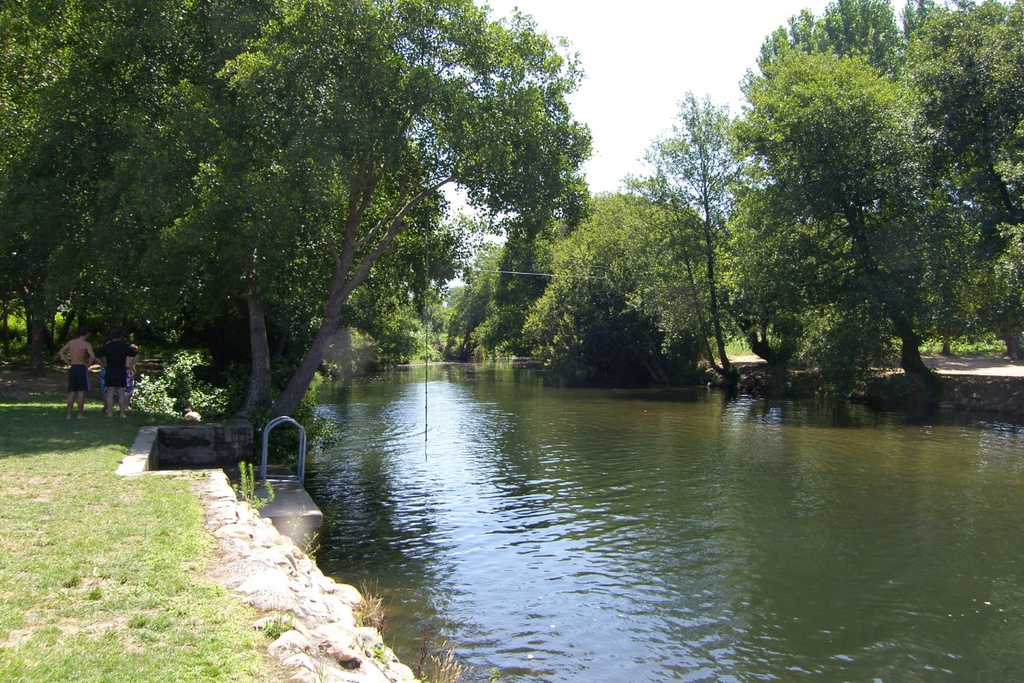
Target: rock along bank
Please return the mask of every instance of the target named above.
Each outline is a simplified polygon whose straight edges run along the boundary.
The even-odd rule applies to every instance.
[[[256,609],[261,615],[252,626],[266,633],[281,633],[268,647],[268,655],[278,660],[287,672],[287,683],[405,683],[417,680],[410,668],[399,661],[376,629],[358,625],[357,614],[365,599],[355,587],[337,582],[323,574],[314,561],[289,538],[281,533],[246,502],[239,501],[225,473],[219,469],[187,473],[206,513],[206,529],[217,541],[216,555],[207,572],[209,578]],[[182,472],[162,471],[164,475],[178,475]]]

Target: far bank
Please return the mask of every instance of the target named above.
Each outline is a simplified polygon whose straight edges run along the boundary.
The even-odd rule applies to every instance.
[[[1024,421],[1024,362],[989,356],[933,356],[925,360],[935,373],[931,378],[909,375],[898,370],[882,371],[861,384],[848,398],[853,401],[865,403],[875,408],[919,414],[934,411],[952,411],[981,414],[1014,421]],[[805,398],[814,396],[820,384],[818,376],[803,371],[771,368],[763,364],[753,363],[742,366],[739,393],[764,398]]]

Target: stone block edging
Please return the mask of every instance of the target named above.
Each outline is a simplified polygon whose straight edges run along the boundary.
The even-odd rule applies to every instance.
[[[323,574],[314,561],[248,504],[238,500],[224,471],[210,469],[204,477],[191,480],[206,511],[206,528],[217,541],[217,561],[209,573],[213,580],[263,614],[253,626],[260,629],[268,621],[280,621],[293,627],[268,646],[268,653],[296,672],[289,683],[412,683],[415,678],[410,668],[399,661],[376,629],[357,626],[355,612],[364,599],[355,587],[337,582]]]
[[[143,427],[115,473],[121,476],[137,476],[145,473],[168,476],[187,476],[205,511],[206,529],[218,543],[206,576],[261,613],[253,628],[262,630],[274,621],[287,630],[268,646],[268,655],[279,660],[285,669],[294,672],[287,683],[413,683],[416,679],[411,669],[400,662],[376,629],[358,626],[355,612],[365,602],[358,589],[325,576],[312,558],[247,503],[239,501],[224,470],[156,470],[152,461],[159,427]]]

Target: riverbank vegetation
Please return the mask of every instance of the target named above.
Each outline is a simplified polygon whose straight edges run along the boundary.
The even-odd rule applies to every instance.
[[[676,384],[711,381],[736,386],[735,348],[782,370],[798,368],[816,378],[817,389],[843,396],[880,367],[929,379],[921,348],[997,339],[1012,357],[1019,352],[1024,231],[1024,2],[910,0],[898,15],[886,0],[834,0],[820,17],[805,10],[765,39],[757,65],[745,78],[746,108],[738,114],[695,94],[685,95],[664,136],[651,142],[646,173],[625,179],[619,193],[589,197],[580,175],[590,137],[566,104],[583,73],[575,56],[524,15],[501,23],[467,0],[381,0],[199,4],[178,0],[147,0],[141,3],[8,3],[0,13],[0,220],[0,332],[4,354],[40,369],[79,324],[122,329],[149,355],[185,367],[212,414],[259,416],[296,412],[317,372],[354,372],[417,358],[460,360],[515,356],[542,360],[553,377],[569,383]],[[452,217],[450,187],[475,212]]]
[[[1015,88],[1024,82],[1024,4],[909,2],[898,22],[888,1],[842,0],[830,4],[822,17],[804,11],[765,40],[757,68],[745,78],[747,106],[741,116],[691,94],[682,99],[673,129],[650,146],[648,175],[627,179],[622,193],[594,198],[587,218],[577,228],[556,223],[528,248],[512,240],[482,253],[454,299],[446,349],[455,358],[520,352],[540,357],[563,376],[583,380],[669,382],[707,370],[728,384],[736,377],[725,348],[730,339],[740,339],[770,366],[803,368],[817,377],[817,386],[842,395],[879,368],[900,368],[909,375],[931,376],[921,357],[922,346],[1005,340],[1005,353],[1017,357],[1021,323],[1020,282],[1024,187],[1024,108]],[[536,273],[527,287],[522,272]]]

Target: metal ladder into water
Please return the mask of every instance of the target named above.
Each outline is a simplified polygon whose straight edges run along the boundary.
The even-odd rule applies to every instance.
[[[314,536],[323,523],[323,514],[304,488],[306,445],[306,436],[304,428],[290,417],[280,416],[268,422],[263,431],[260,479],[268,490],[272,485],[273,493],[259,513],[263,516],[269,518],[277,529],[298,542],[304,542]],[[275,475],[268,479],[267,466],[269,434],[272,430],[283,423],[293,426],[299,430],[299,448],[296,475]]]
[[[269,421],[263,429],[260,480],[265,482],[268,478],[267,471],[268,445],[270,432],[280,424],[290,424],[299,430],[299,437],[297,471],[297,475],[279,475],[272,477],[271,481],[296,481],[304,487],[306,446],[306,434],[304,428],[295,420],[287,416],[280,416]]]

